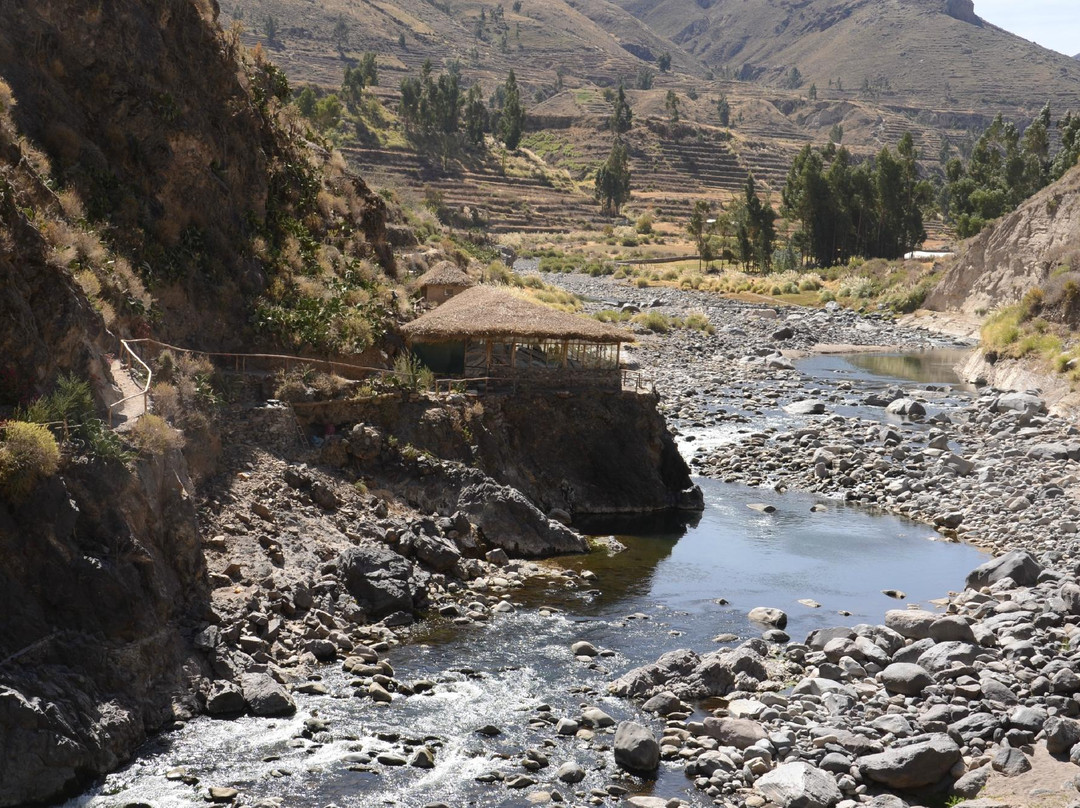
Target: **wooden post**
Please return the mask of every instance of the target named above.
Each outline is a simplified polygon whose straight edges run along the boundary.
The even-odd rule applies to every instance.
[[[567,357],[569,346],[569,340],[564,340],[562,344],[561,355],[561,366],[564,370],[567,366]]]
[[[516,369],[516,342],[512,342],[510,349],[510,366],[512,369]]]
[[[488,375],[490,375],[492,371],[492,355],[493,349],[492,340],[488,339],[486,342],[486,370]]]

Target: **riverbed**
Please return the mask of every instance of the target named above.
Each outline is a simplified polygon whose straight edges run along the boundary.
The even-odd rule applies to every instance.
[[[527,806],[553,791],[572,805],[591,799],[616,801],[621,791],[679,797],[692,806],[712,804],[683,774],[679,761],[663,762],[655,782],[623,774],[611,763],[611,729],[598,729],[593,737],[556,734],[556,720],[580,714],[584,706],[598,707],[617,721],[631,717],[657,729],[662,724],[627,701],[608,696],[605,685],[616,677],[677,647],[706,652],[762,633],[745,615],[757,605],[783,609],[790,616],[786,631],[799,641],[812,629],[881,621],[887,609],[914,603],[933,609],[933,600],[963,586],[964,575],[986,558],[972,547],[944,542],[928,526],[808,494],[701,479],[707,509],[693,518],[590,524],[589,530],[618,536],[625,550],[552,560],[556,567],[592,574],[570,578],[517,591],[513,612],[492,615],[487,624],[462,626],[434,618],[415,632],[410,643],[392,650],[387,657],[399,680],[427,683],[413,696],[396,695],[390,705],[379,705],[358,694],[339,665],[320,670],[327,695],[297,694],[298,713],[290,719],[196,719],[148,744],[133,764],[113,774],[69,806],[202,806],[208,785],[237,787],[245,804],[296,806],[450,805]],[[940,356],[896,352],[863,356],[813,357],[801,363],[800,391],[840,386],[853,403],[864,392],[913,378],[902,374],[912,369],[946,398],[965,396]],[[778,406],[771,410],[747,408],[738,431],[798,427]],[[712,426],[682,419],[679,429],[687,452],[707,437]],[[559,765],[573,761],[585,770],[585,780],[570,786],[554,778]],[[434,768],[422,770],[401,764],[422,746],[433,751]],[[575,658],[569,646],[584,639],[601,650],[595,658]],[[549,764],[530,773],[522,763],[532,749]],[[519,790],[506,785],[523,772],[536,781]]]

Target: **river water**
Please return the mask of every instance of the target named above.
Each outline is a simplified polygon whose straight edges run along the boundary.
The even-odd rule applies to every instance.
[[[411,642],[388,655],[399,680],[434,680],[434,690],[381,706],[354,696],[349,677],[333,665],[321,672],[330,696],[298,695],[299,712],[291,719],[196,720],[148,743],[134,763],[109,777],[69,806],[204,806],[207,785],[238,787],[248,805],[264,799],[283,806],[421,806],[438,801],[453,806],[528,806],[530,793],[557,788],[572,806],[586,801],[573,793],[620,784],[632,792],[682,798],[692,805],[712,804],[692,787],[677,764],[663,764],[655,782],[620,774],[610,759],[611,736],[601,733],[594,742],[556,735],[550,721],[579,714],[583,706],[598,706],[616,719],[634,718],[659,729],[660,723],[641,715],[632,704],[606,695],[605,685],[620,674],[676,648],[714,651],[717,635],[759,636],[745,616],[755,606],[779,607],[789,614],[788,634],[799,641],[812,629],[879,621],[899,603],[881,590],[898,589],[912,602],[932,609],[932,600],[962,586],[965,574],[986,559],[974,548],[938,541],[929,527],[795,492],[783,493],[701,479],[707,507],[700,516],[596,523],[589,530],[619,536],[625,551],[553,560],[555,566],[596,573],[595,589],[571,588],[556,582],[520,591],[515,613],[494,615],[488,624],[463,627],[430,620]],[[803,371],[821,379],[837,373],[861,389],[903,381],[953,385],[944,358],[871,355],[806,359]],[[539,784],[519,791],[476,781],[477,776],[521,774],[522,751],[541,748],[552,765],[533,775]],[[381,765],[371,758],[387,753],[405,756],[420,743],[435,750],[433,770]],[[572,759],[586,769],[586,781],[571,787],[554,780],[557,766]],[[604,651],[591,665],[574,659],[569,645],[583,638]],[[197,786],[166,778],[166,772],[180,765],[199,780]],[[306,720],[325,721],[325,730],[302,737]],[[487,724],[501,730],[494,738],[476,731]],[[748,507],[763,504],[776,508],[771,514]],[[802,606],[799,599],[814,599],[821,608]]]

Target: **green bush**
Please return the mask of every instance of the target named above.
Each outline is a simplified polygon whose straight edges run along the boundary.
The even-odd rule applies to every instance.
[[[394,363],[394,378],[397,384],[404,389],[415,391],[421,391],[434,389],[435,377],[433,372],[428,368],[411,352],[406,352],[398,355]]]
[[[53,392],[34,401],[15,413],[16,420],[42,425],[51,425],[56,432],[67,426],[67,434],[71,440],[68,450],[80,455],[110,461],[127,462],[130,458],[118,436],[97,416],[96,408],[89,383],[79,379],[72,374],[60,376]]]
[[[671,329],[672,324],[669,318],[658,312],[654,312],[641,313],[633,316],[632,322],[643,326],[649,330],[658,333],[666,333]]]
[[[59,468],[60,454],[57,441],[47,427],[39,424],[22,421],[11,421],[5,425],[3,441],[0,445],[0,491],[9,501],[18,502],[25,498],[40,481],[54,475]]]

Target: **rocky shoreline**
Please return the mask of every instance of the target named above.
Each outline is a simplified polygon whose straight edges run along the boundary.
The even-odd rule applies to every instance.
[[[729,421],[751,423],[773,410],[798,420],[787,428],[748,429],[719,448],[699,448],[692,463],[699,473],[733,482],[817,492],[933,524],[944,539],[967,541],[1003,555],[971,574],[964,592],[943,599],[943,613],[894,609],[882,625],[860,625],[815,632],[803,642],[789,642],[783,613],[771,614],[761,639],[700,656],[689,650],[674,651],[612,682],[611,692],[644,701],[645,710],[666,715],[659,757],[683,762],[688,777],[719,804],[799,806],[899,805],[934,800],[975,798],[990,779],[988,792],[1008,795],[1007,804],[1067,805],[1080,799],[1080,680],[1075,673],[1080,626],[1080,589],[1077,585],[1077,462],[1080,458],[1077,428],[1051,415],[1039,395],[983,390],[971,401],[933,384],[860,395],[848,381],[808,383],[787,356],[822,343],[887,346],[905,350],[949,344],[933,334],[834,309],[810,311],[723,301],[684,291],[633,288],[604,279],[571,276],[558,281],[592,300],[590,308],[649,309],[672,315],[703,311],[717,329],[715,335],[683,330],[663,338],[646,337],[637,361],[655,376],[669,415],[682,431],[702,430]],[[688,701],[722,695],[728,702],[703,721],[691,721]],[[877,410],[873,417],[840,414],[853,408]]]
[[[1066,806],[1076,802],[1080,755],[1079,588],[1076,583],[1075,429],[1047,414],[1037,395],[986,393],[973,399],[936,384],[865,393],[848,379],[806,378],[793,359],[827,343],[911,350],[957,344],[931,333],[837,309],[783,310],[670,289],[641,289],[573,274],[558,281],[593,300],[588,307],[705,313],[716,333],[679,329],[660,336],[644,331],[632,359],[656,386],[662,406],[699,474],[761,486],[802,489],[936,524],[940,539],[968,541],[1007,554],[969,577],[967,590],[942,600],[942,612],[896,609],[879,625],[840,625],[792,643],[779,608],[754,610],[760,638],[717,637],[721,650],[675,650],[608,683],[627,709],[601,709],[604,660],[618,652],[575,641],[566,660],[590,670],[578,712],[532,704],[523,718],[540,742],[489,753],[490,766],[475,778],[506,804],[628,805],[646,808],[684,804],[792,808],[900,808],[973,798],[983,787],[1014,805]],[[465,488],[478,472],[396,443],[368,425],[328,441],[317,455],[297,449],[294,425],[271,406],[256,416],[246,413],[201,506],[215,619],[193,637],[211,672],[195,684],[195,698],[173,706],[178,728],[202,710],[216,716],[291,716],[307,698],[351,699],[391,708],[440,691],[448,684],[394,669],[386,655],[412,635],[417,611],[465,627],[512,619],[526,591],[546,588],[592,590],[603,581],[548,564],[511,559],[492,539],[509,527],[495,521],[484,531],[482,512],[428,498],[437,490]],[[411,735],[403,728],[354,745],[347,766],[362,773],[437,766],[446,737]],[[180,766],[165,775],[213,801],[246,804],[246,796],[228,783],[207,784]],[[288,743],[312,751],[343,737],[315,709]],[[681,768],[697,791],[650,786],[653,776]],[[561,536],[561,526],[524,502],[517,516]],[[363,461],[365,485],[350,484],[355,460]],[[485,724],[477,737],[497,739],[505,727]],[[393,489],[409,480],[407,504]]]

